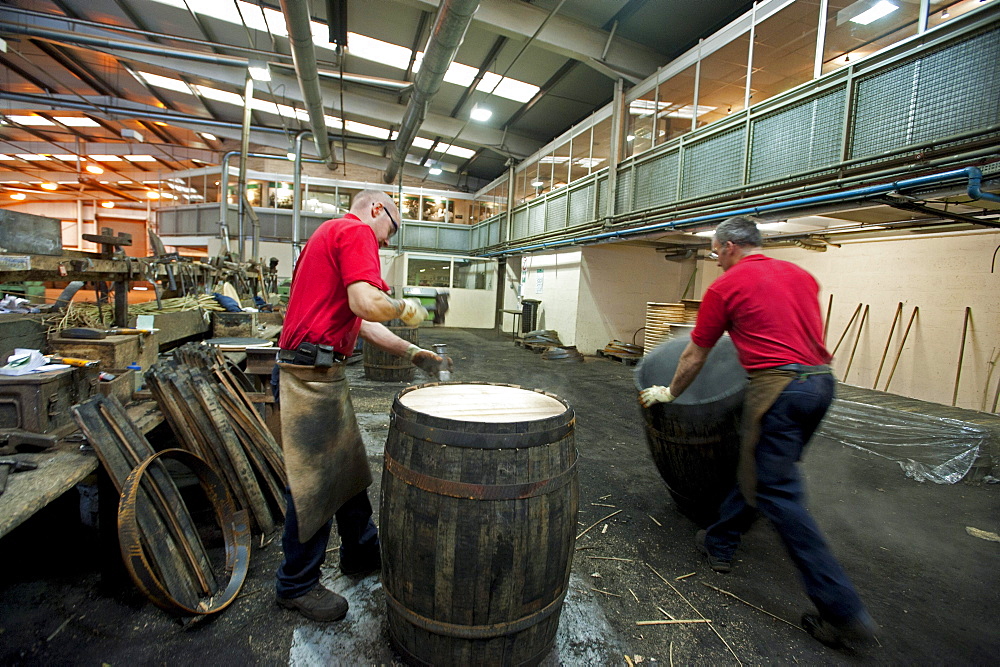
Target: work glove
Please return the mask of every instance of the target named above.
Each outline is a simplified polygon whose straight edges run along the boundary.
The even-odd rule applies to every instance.
[[[398,318],[404,322],[407,326],[417,326],[427,318],[427,311],[425,307],[421,305],[417,299],[412,298],[402,299],[403,309]]]
[[[411,363],[427,373],[429,375],[436,377],[440,370],[452,371],[453,367],[453,362],[449,355],[440,356],[431,351],[419,347],[411,343],[406,352],[406,357]]]
[[[675,400],[676,397],[672,394],[669,387],[665,387],[658,385],[654,385],[639,392],[639,400],[642,406],[648,408],[658,403],[669,403]]]

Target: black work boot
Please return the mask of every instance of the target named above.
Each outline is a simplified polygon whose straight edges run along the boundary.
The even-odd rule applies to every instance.
[[[719,573],[729,573],[731,570],[731,561],[719,559],[711,554],[708,550],[705,544],[707,530],[699,530],[696,534],[695,539],[698,550],[706,556],[709,565],[712,570]]]
[[[379,543],[377,539],[373,545],[366,545],[362,547],[357,547],[346,552],[342,546],[340,552],[340,569],[343,574],[350,576],[364,576],[381,571],[382,565]]]
[[[337,621],[344,618],[348,610],[348,603],[345,598],[329,590],[319,583],[303,595],[295,598],[285,598],[277,597],[276,600],[279,606],[296,611],[310,620],[321,622]]]
[[[866,644],[874,641],[877,627],[867,612],[862,612],[862,614],[844,623],[834,623],[821,618],[818,614],[804,613],[801,619],[801,625],[810,635],[825,645],[836,648],[850,648],[856,645]]]

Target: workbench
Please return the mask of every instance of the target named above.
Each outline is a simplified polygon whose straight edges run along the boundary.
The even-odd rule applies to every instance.
[[[63,440],[54,449],[32,454],[20,453],[8,458],[15,458],[37,464],[37,470],[9,474],[5,491],[0,497],[0,537],[4,536],[38,511],[75,486],[98,468],[99,460],[93,450],[81,451],[79,442]],[[164,420],[154,400],[147,400],[129,405],[127,411],[129,416],[143,433],[147,433]]]

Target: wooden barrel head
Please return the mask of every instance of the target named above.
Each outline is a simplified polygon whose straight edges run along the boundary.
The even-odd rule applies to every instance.
[[[534,421],[558,416],[566,412],[567,407],[557,399],[542,393],[507,385],[473,384],[455,383],[451,384],[435,384],[418,387],[399,396],[399,402],[410,410],[431,416],[458,421],[496,423]]]

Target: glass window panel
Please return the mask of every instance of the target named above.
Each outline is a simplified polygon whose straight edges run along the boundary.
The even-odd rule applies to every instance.
[[[750,105],[756,104],[812,79],[814,67],[820,3],[816,0],[797,0],[755,27]]]
[[[607,167],[610,156],[612,122],[610,116],[596,124],[593,129],[593,144],[592,153],[590,158],[591,166],[591,170],[598,170]]]
[[[569,170],[569,176],[570,182],[577,179],[584,177],[590,173],[591,169],[590,151],[591,143],[592,128],[589,128],[572,138],[572,153]]]
[[[749,31],[706,57],[701,62],[697,118],[697,123],[699,127],[721,119],[744,108],[747,65],[749,50]]]
[[[450,266],[448,258],[416,258],[410,257],[407,262],[407,284],[413,286],[449,287],[450,275]]]
[[[417,195],[403,195],[403,205],[400,209],[400,213],[403,219],[412,220],[420,220],[420,197]]]
[[[933,28],[981,6],[985,3],[980,0],[931,0],[929,7],[928,28]]]
[[[651,148],[653,144],[653,122],[657,108],[656,103],[656,91],[655,87],[639,98],[628,103],[626,145],[624,157],[637,154]]]
[[[436,197],[424,196],[422,199],[422,205],[421,212],[423,221],[438,222],[452,222],[454,218],[454,202],[448,199]]]
[[[515,205],[523,203],[533,194],[535,188],[529,187],[529,182],[534,179],[536,168],[535,163],[528,163],[524,169],[516,173],[515,196]]]
[[[454,258],[454,277],[453,288],[462,289],[492,290],[494,288],[495,262],[480,260]]]
[[[692,66],[660,84],[659,89],[660,107],[657,118],[657,143],[663,143],[679,136],[691,130],[694,111],[694,90],[696,67]]]
[[[569,166],[571,158],[571,150],[570,143],[568,142],[556,148],[552,155],[548,157],[552,165],[552,185],[551,189],[557,189],[566,185],[569,181]]]
[[[916,33],[918,28],[919,3],[902,0],[829,0],[826,21],[826,32],[822,70],[824,74],[854,62]]]
[[[454,215],[450,222],[461,224],[473,224],[480,220],[478,203],[471,200],[461,199],[452,200]]]

